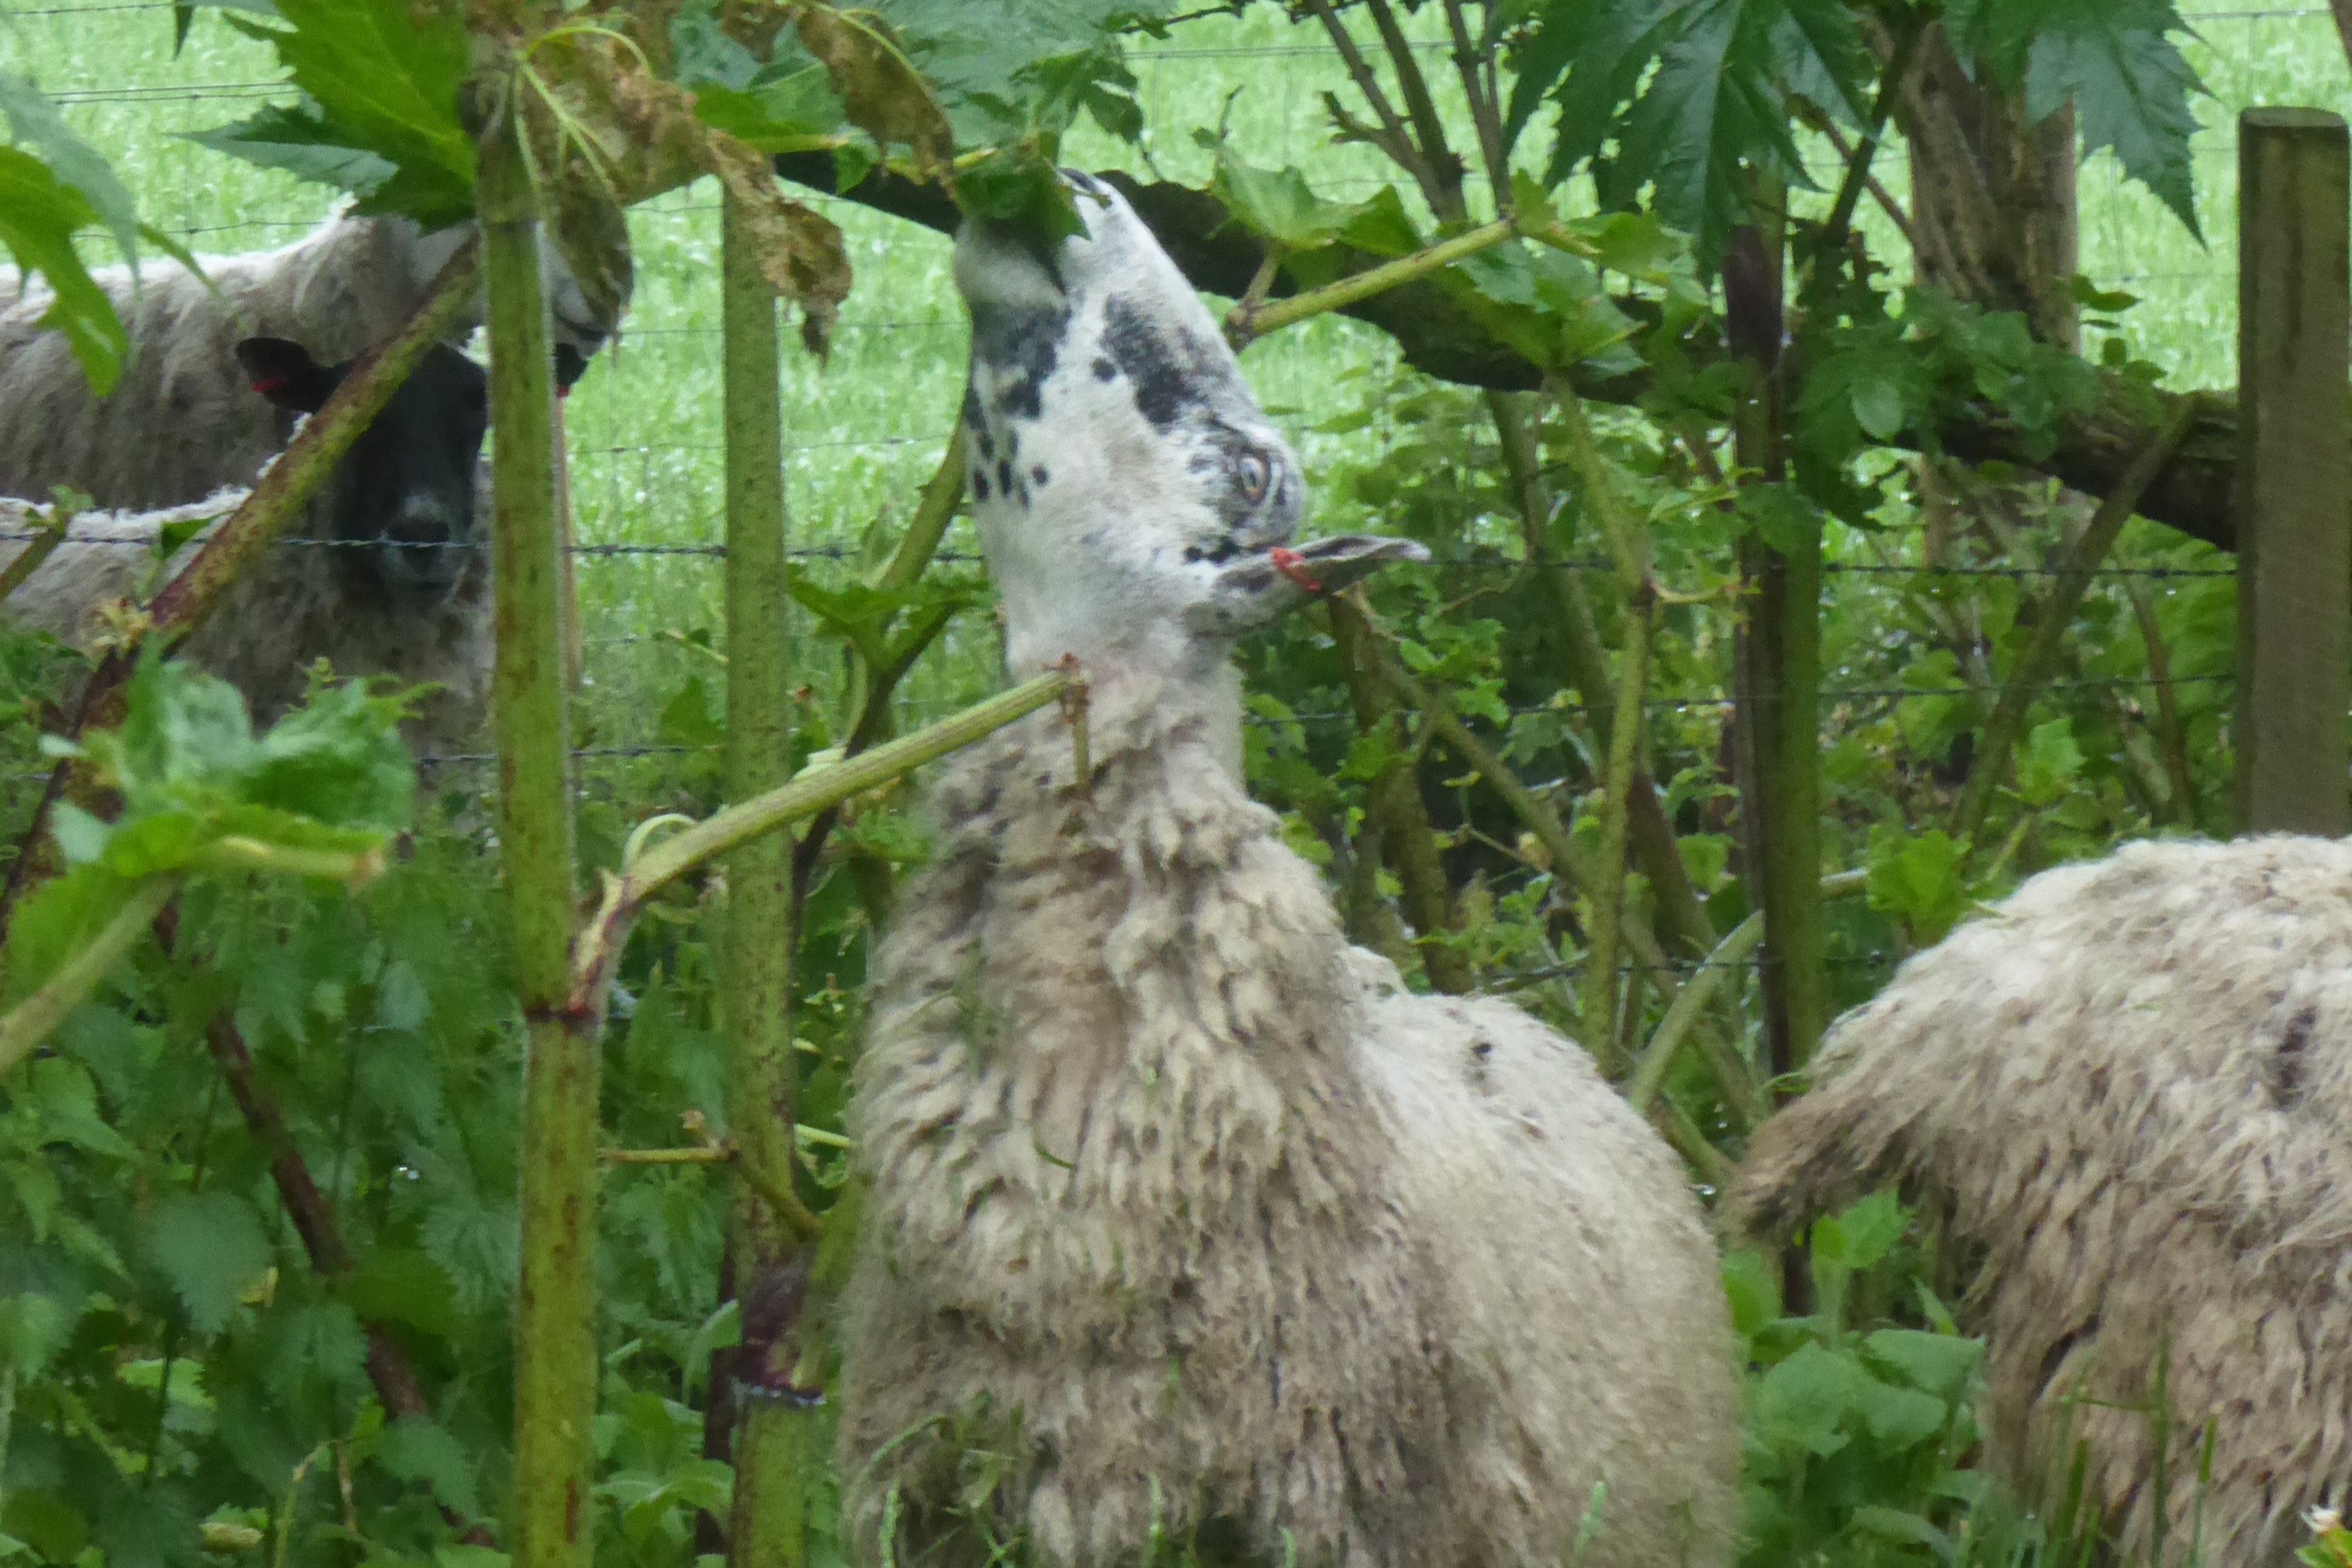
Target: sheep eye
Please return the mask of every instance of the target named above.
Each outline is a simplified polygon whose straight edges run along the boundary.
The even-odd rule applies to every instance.
[[[1255,453],[1244,453],[1235,459],[1234,474],[1245,498],[1254,505],[1263,499],[1267,491],[1271,477],[1271,466],[1267,460]]]

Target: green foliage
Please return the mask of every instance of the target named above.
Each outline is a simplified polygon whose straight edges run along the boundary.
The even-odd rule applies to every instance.
[[[2032,0],[1962,0],[1945,8],[1946,29],[1961,57],[1979,61],[2000,82],[2023,90],[2026,116],[2035,121],[2070,102],[2077,109],[2083,155],[2111,147],[2128,175],[2151,190],[2193,235],[2197,233],[2189,141],[2198,126],[2189,99],[2201,86],[2172,39],[2188,27],[2169,0],[2064,0],[2055,6]]]
[[[1725,1281],[1747,1366],[1743,1445],[1748,1507],[1747,1563],[1830,1563],[1877,1565],[2011,1562],[2026,1542],[1973,1531],[1996,1511],[1972,1509],[1986,1483],[1965,1464],[1978,1438],[1969,1410],[1982,1343],[1958,1335],[1932,1295],[1918,1287],[1928,1326],[1853,1327],[1856,1298],[1884,1300],[1883,1290],[1911,1272],[1896,1253],[1905,1247],[1911,1219],[1889,1194],[1878,1194],[1814,1226],[1808,1258],[1818,1312],[1787,1314],[1770,1261],[1755,1253],[1736,1253],[1725,1261]]]
[[[102,223],[135,266],[142,238],[194,267],[184,246],[139,221],[131,198],[105,160],[72,131],[30,78],[0,72],[0,112],[7,119],[13,145],[0,149],[0,238],[22,274],[44,277],[54,297],[40,323],[64,333],[93,391],[103,396],[117,384],[128,350],[127,335],[110,303],[87,270],[73,244],[76,234]]]
[[[438,5],[413,6],[404,0],[278,0],[275,24],[235,12],[224,18],[239,30],[272,45],[305,100],[294,109],[272,106],[242,122],[194,137],[204,145],[310,179],[336,183],[358,195],[360,211],[403,214],[430,227],[447,226],[473,216],[474,147],[457,120],[458,86],[468,71],[470,53],[464,24],[455,8]]]

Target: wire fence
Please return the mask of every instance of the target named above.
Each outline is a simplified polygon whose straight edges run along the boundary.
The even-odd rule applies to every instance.
[[[703,645],[661,626],[714,610],[723,544],[704,536],[718,515],[716,474],[723,444],[671,418],[643,437],[609,419],[575,430],[573,498],[583,537],[572,556],[598,565],[589,671],[622,713],[650,711],[677,681],[670,659]],[[878,512],[903,506],[949,434],[940,425],[954,399],[912,395],[900,371],[919,360],[960,361],[964,323],[943,289],[943,273],[910,242],[902,256],[878,243],[856,257],[885,277],[878,308],[853,303],[837,328],[836,359],[855,361],[808,402],[844,410],[832,423],[786,433],[800,519],[819,538],[790,551],[795,560],[848,564],[866,558],[848,538]],[[601,370],[605,406],[647,412],[694,401],[714,407],[719,332],[707,298],[718,203],[682,193],[645,214],[639,244],[640,306]],[[1319,43],[1231,47],[1151,44],[1129,48],[1151,124],[1177,127],[1170,95],[1205,96],[1229,74],[1268,63],[1251,89],[1273,133],[1258,161],[1294,165],[1318,157],[1317,188],[1346,197],[1391,183],[1361,148],[1328,152],[1318,89],[1345,83],[1307,68],[1328,55]],[[2038,697],[2132,696],[2158,686],[2153,675],[2069,674],[2021,688],[1995,682],[1834,685],[1820,694],[1828,725],[1916,700],[1990,703],[2021,689]],[[175,84],[76,78],[50,95],[71,112],[149,111],[177,102],[220,105],[228,115],[288,94],[283,81],[228,75]],[[1846,560],[1827,563],[1830,577],[1858,591],[1910,584],[2021,584],[2057,578],[2059,565]],[[2098,274],[2102,287],[2214,287],[2234,276],[2226,246],[2181,262],[2116,246],[2121,265]],[[1343,437],[1277,413],[1311,459],[1360,461],[1392,450],[1411,418],[1383,397],[1365,432]],[[280,209],[227,214],[197,207],[188,222],[160,225],[178,237],[226,246],[233,235],[271,244],[314,225]],[[1445,571],[1507,577],[1537,566],[1609,579],[1614,563],[1583,556],[1530,559],[1505,550],[1446,550],[1433,564]],[[2192,28],[2293,23],[2296,37],[2330,24],[2325,5],[2203,8],[2183,13]],[[1328,368],[1285,371],[1273,341],[1254,352],[1253,373],[1286,383],[1266,401],[1328,413]],[[2232,565],[2123,561],[2095,570],[2097,583],[2187,586],[2233,576]],[[90,5],[0,6],[0,21],[70,26],[77,18],[172,11],[171,0],[108,0]],[[635,737],[574,751],[584,768],[686,758],[707,748]],[[1704,716],[1735,709],[1737,695],[1719,686],[1653,694],[1648,711]],[[2236,138],[2221,127],[2197,139],[2201,181],[2226,186]],[[1254,730],[1352,725],[1352,711],[1339,707],[1245,719]],[[1507,706],[1505,720],[1590,716],[1596,704],[1564,700]],[[492,756],[469,750],[419,758],[428,768],[454,772],[486,767]],[[2169,678],[2174,688],[2225,689],[2232,675],[2202,668]],[[297,537],[278,542],[287,549],[362,549],[372,541]],[[890,288],[892,267],[934,268],[921,288]],[[912,714],[946,706],[943,692],[913,690],[903,699]],[[977,554],[959,544],[935,558],[959,569],[980,565]],[[1510,976],[1513,985],[1578,973],[1562,966]],[[848,204],[820,194],[810,199],[849,222]],[[1907,198],[1902,169],[1887,167],[1888,184]],[[2096,209],[2084,214],[2086,235],[2110,220]]]

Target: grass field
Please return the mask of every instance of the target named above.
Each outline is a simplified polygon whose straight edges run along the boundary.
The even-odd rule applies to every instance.
[[[285,243],[325,212],[328,192],[236,162],[176,137],[247,114],[275,92],[269,52],[205,13],[176,59],[170,49],[170,7],[146,0],[46,0],[0,15],[0,69],[30,73],[124,174],[151,221],[206,251],[234,251]],[[903,511],[937,459],[960,388],[965,329],[949,282],[944,238],[838,202],[821,203],[847,232],[857,279],[829,366],[795,355],[784,371],[790,496],[797,543],[817,551],[853,547],[874,521]],[[678,192],[633,214],[639,283],[625,340],[597,366],[568,405],[583,542],[639,546],[708,543],[719,534],[716,204],[707,183]],[[2096,282],[2138,293],[2133,344],[2184,384],[2227,385],[2233,353],[2234,112],[2245,104],[2290,102],[2352,110],[2352,80],[2321,5],[2195,13],[2202,41],[2191,54],[2212,90],[2197,153],[2201,217],[2210,245],[2202,247],[2141,192],[2123,188],[2104,156],[2086,172],[2083,204],[2083,263]],[[1141,150],[1081,133],[1069,160],[1202,181],[1208,160],[1190,131],[1224,113],[1252,161],[1272,166],[1315,154],[1318,176],[1330,194],[1360,194],[1383,177],[1377,156],[1363,149],[1326,149],[1320,91],[1341,84],[1329,53],[1267,6],[1240,19],[1211,18],[1134,51],[1150,134]],[[619,747],[653,739],[652,720],[694,656],[662,633],[719,629],[718,574],[709,555],[590,557],[580,568],[596,741]],[[1370,330],[1327,319],[1253,349],[1248,363],[1263,397],[1284,413],[1312,474],[1347,444],[1380,443],[1381,423],[1339,438],[1316,434],[1349,372],[1384,370],[1393,351]],[[989,630],[968,617],[945,659],[928,661],[908,695],[919,713],[953,704],[993,675]],[[1898,197],[1905,186],[1899,148],[1881,166]],[[823,689],[833,661],[812,649],[809,675]]]

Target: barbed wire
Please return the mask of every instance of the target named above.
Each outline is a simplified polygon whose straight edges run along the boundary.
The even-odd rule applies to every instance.
[[[2060,577],[2069,569],[2049,566],[1953,566],[1888,563],[1829,562],[1822,570],[1832,575],[2012,580]],[[588,559],[676,557],[724,560],[729,547],[719,542],[606,542],[567,546],[564,553]],[[1513,570],[1530,564],[1586,574],[1615,576],[1619,570],[1613,562],[1591,558],[1518,558],[1497,555],[1436,555],[1426,564],[1451,569]],[[2236,567],[2105,566],[2093,570],[2094,579],[2117,580],[2235,579]],[[375,549],[386,543],[379,539],[292,537],[271,541],[274,548]],[[865,552],[854,546],[834,545],[793,547],[785,553],[794,559],[837,560],[860,559]],[[488,540],[400,541],[393,547],[404,549],[488,551]],[[69,538],[80,547],[149,550],[153,541],[137,538]],[[946,564],[984,564],[985,557],[976,552],[943,549],[933,553],[932,561]],[[0,543],[25,543],[48,537],[39,530],[0,530]]]
[[[2235,674],[2173,675],[2164,682],[2150,676],[2087,677],[2032,683],[1993,683],[1928,687],[1893,686],[1821,689],[1814,695],[1823,707],[1871,702],[1928,699],[1988,698],[2010,692],[2038,693],[2233,684]],[[1648,696],[1642,705],[1646,712],[1727,712],[1741,706],[1737,695],[1686,695]],[[1277,729],[1290,726],[1357,719],[1351,708],[1272,715],[1251,715],[1243,719],[1244,727]],[[1613,704],[1549,702],[1504,707],[1506,716],[1582,716],[1614,707]]]

